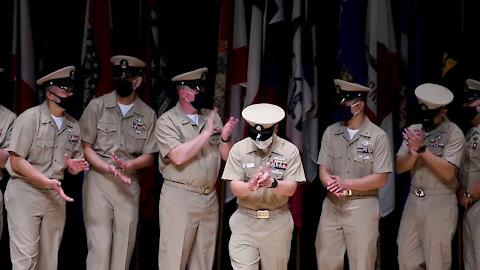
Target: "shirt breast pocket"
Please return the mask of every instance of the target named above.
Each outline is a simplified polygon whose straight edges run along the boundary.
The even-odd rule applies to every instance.
[[[37,140],[34,142],[34,146],[33,150],[29,155],[32,157],[37,157],[38,159],[45,160],[49,159],[48,160],[52,159],[53,155],[54,145],[55,147],[55,142],[52,140]]]
[[[144,145],[147,138],[147,132],[145,131],[138,131],[132,128],[130,128],[128,132],[128,138],[129,142],[127,144],[127,151],[130,153],[136,153],[141,154]]]
[[[341,170],[343,166],[342,162],[342,158],[343,154],[340,152],[335,152],[327,154],[330,163],[330,167],[329,165],[332,174],[337,175],[340,170]]]
[[[97,125],[97,144],[102,145],[112,145],[115,143],[115,139],[114,135],[117,130],[117,126],[116,124],[100,122]]]
[[[357,153],[354,158],[354,167],[357,174],[361,177],[365,176],[366,175],[371,174],[372,170],[373,157],[372,154],[364,153]]]

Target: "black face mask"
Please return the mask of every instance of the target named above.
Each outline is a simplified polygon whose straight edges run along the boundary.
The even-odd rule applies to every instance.
[[[433,130],[436,127],[434,122],[436,117],[438,116],[443,108],[442,107],[437,109],[427,109],[425,105],[423,105],[419,108],[418,112],[419,118],[420,116],[420,121],[423,127],[426,132]]]
[[[133,92],[134,91],[133,87],[133,83],[127,80],[114,80],[114,88],[119,96],[122,97],[126,97],[130,96]]]
[[[206,97],[205,93],[201,92],[194,94],[190,92],[189,93],[193,95],[194,95],[194,100],[189,103],[196,109],[199,110],[203,108]]]
[[[350,106],[348,105],[339,105],[335,107],[335,111],[334,112],[335,116],[337,117],[339,121],[344,121],[345,123],[351,120],[355,114],[351,112],[351,109],[353,105],[357,106],[358,104],[358,102]]]
[[[60,107],[66,110],[68,109],[66,108],[73,108],[77,106],[76,101],[75,94],[72,95],[67,97],[61,97],[57,95],[51,91],[48,91],[52,94],[57,97],[60,101],[61,102],[56,102],[55,100],[51,100],[54,102]]]
[[[468,121],[472,121],[476,116],[478,114],[477,110],[477,106],[472,107],[468,106],[464,107],[462,107],[463,115]]]

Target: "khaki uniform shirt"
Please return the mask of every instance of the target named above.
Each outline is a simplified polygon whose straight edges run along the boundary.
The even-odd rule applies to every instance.
[[[460,173],[460,180],[462,188],[466,188],[472,185],[480,179],[480,125],[472,128],[467,132],[466,139],[466,146],[461,168]]]
[[[219,171],[221,159],[219,148],[221,142],[220,133],[223,126],[220,117],[216,115],[214,125],[215,129],[208,142],[204,144],[200,151],[188,161],[181,165],[177,165],[170,160],[167,155],[174,148],[181,144],[192,140],[201,133],[209,117],[211,110],[201,109],[198,115],[198,125],[189,118],[182,109],[179,102],[173,108],[161,115],[157,121],[155,134],[160,153],[159,164],[159,169],[162,173],[165,179],[195,187],[213,186],[217,179]]]
[[[463,133],[456,125],[445,118],[445,120],[435,129],[425,134],[424,143],[431,152],[437,156],[443,158],[458,168],[460,166],[464,151],[464,143],[465,141]],[[412,180],[411,185],[413,188],[420,187],[426,190],[440,190],[455,189],[457,182],[456,176],[455,175],[453,181],[446,181],[437,177],[432,170],[427,167],[424,160],[422,158],[418,158],[412,168],[411,171]],[[407,142],[404,140],[401,147],[398,151],[397,156],[410,154],[409,153]],[[410,130],[422,130],[422,124],[416,124],[409,127]]]
[[[265,153],[257,148],[255,144],[251,138],[246,138],[236,143],[230,151],[229,156],[221,179],[230,180],[237,180],[247,182],[259,171],[259,167],[265,168],[267,161],[270,165],[270,173],[272,177],[279,181],[286,181],[305,182],[306,180],[300,154],[298,148],[291,143],[275,135],[272,145],[268,148],[269,152]],[[271,210],[279,208],[288,203],[288,196],[278,194],[268,188],[259,188],[246,197],[238,197],[237,201],[240,206],[251,209],[266,209]]]
[[[80,121],[83,141],[92,145],[92,149],[107,163],[111,165],[116,164],[111,156],[111,152],[113,152],[122,159],[128,160],[136,158],[144,154],[149,154],[157,152],[157,150],[154,139],[152,135],[154,130],[156,118],[155,112],[139,98],[135,96],[134,104],[124,117],[116,101],[116,92],[113,91],[109,93],[92,100],[82,114]],[[125,174],[132,175],[136,174],[136,169],[126,170]]]
[[[6,108],[4,106],[0,105],[0,149],[4,149],[8,148],[10,142],[11,132],[13,127],[13,123],[16,117],[16,115],[12,112]],[[0,180],[4,179],[3,178],[3,172],[0,168]]]
[[[31,108],[20,114],[14,123],[8,150],[10,152],[14,152],[22,157],[41,173],[47,177],[53,179],[62,180],[64,176],[64,170],[68,167],[64,155],[67,154],[72,158],[79,158],[83,157],[83,153],[80,140],[80,128],[77,121],[65,112],[63,123],[59,130],[54,120],[53,120],[46,101],[39,105]],[[24,177],[12,169],[10,161],[7,162],[7,170],[13,178],[18,178],[25,179]]]
[[[328,127],[324,133],[317,163],[326,166],[331,170],[331,174],[345,179],[358,178],[364,177],[376,173],[391,173],[393,170],[393,162],[388,138],[386,133],[380,128],[374,124],[366,116],[364,123],[351,140],[344,122],[338,122]]]

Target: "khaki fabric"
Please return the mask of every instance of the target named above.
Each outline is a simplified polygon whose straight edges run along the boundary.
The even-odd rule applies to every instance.
[[[300,154],[297,147],[291,143],[275,135],[272,145],[268,149],[270,150],[265,153],[257,148],[251,138],[246,138],[236,143],[230,151],[229,156],[222,175],[222,179],[227,180],[235,180],[248,182],[253,175],[258,172],[260,167],[265,168],[266,163],[270,163],[270,172],[272,177],[279,181],[294,181],[300,183],[306,181]],[[258,209],[268,209],[272,210],[284,206],[288,201],[288,196],[279,195],[272,190],[267,188],[260,188],[253,192],[248,197],[237,197],[238,204],[246,208],[257,210]]]
[[[466,270],[471,270],[480,269],[480,204],[476,202],[467,209],[463,218],[463,251],[464,265]],[[466,139],[466,144],[464,158],[460,170],[460,176],[459,180],[461,185],[462,190],[474,184],[480,180],[480,130],[480,126],[470,128],[465,137]]]
[[[135,242],[138,217],[139,198],[140,190],[137,170],[133,169],[125,171],[125,175],[131,178],[131,184],[127,184],[117,178],[110,175],[97,172],[94,168],[90,168],[86,175],[83,186],[83,193],[84,219],[87,236],[88,251],[87,260],[87,269],[128,269],[130,262]],[[115,152],[120,158],[125,160],[134,159],[144,154],[151,154],[157,152],[153,134],[156,119],[155,112],[140,99],[136,97],[132,107],[124,117],[116,101],[116,92],[113,91],[91,101],[81,116],[80,123],[82,130],[82,140],[92,145],[92,149],[108,164],[115,165],[111,152]]]
[[[165,179],[195,187],[213,186],[218,176],[221,159],[219,148],[221,141],[219,132],[214,133],[198,153],[187,162],[181,165],[174,164],[167,156],[172,149],[183,143],[190,141],[199,135],[202,131],[207,121],[211,111],[206,109],[201,109],[198,118],[198,125],[189,118],[181,108],[180,103],[177,103],[177,105],[160,116],[156,124],[156,130],[155,135],[160,154],[159,163],[159,169]],[[216,115],[214,128],[220,130],[223,126],[220,117]]]
[[[480,209],[480,203],[476,202],[465,212],[463,223],[463,252],[464,266],[465,270],[475,270],[480,269]]]
[[[263,269],[287,269],[290,251],[293,226],[293,220],[288,207],[288,196],[280,195],[268,188],[260,188],[245,197],[236,197],[239,208],[231,217],[229,223],[232,232],[229,244],[229,251],[232,267],[236,269],[259,269],[259,265]],[[236,143],[231,150],[221,179],[248,182],[253,175],[258,172],[260,167],[264,168],[269,162],[271,176],[278,181],[293,181],[301,183],[306,181],[299,151],[297,147],[286,140],[274,135],[272,145],[265,151],[258,149],[251,138],[246,138]],[[254,210],[261,209],[273,210],[267,219],[259,219]]]
[[[404,209],[397,237],[399,269],[450,269],[452,260],[451,253],[451,242],[457,227],[458,210],[456,196],[455,194],[435,195],[427,195],[424,197],[417,197],[413,193],[409,193]]]
[[[431,152],[438,156],[443,158],[458,168],[459,168],[463,157],[465,139],[462,131],[456,125],[445,118],[445,120],[435,129],[425,134],[424,143]],[[421,158],[419,158],[411,169],[412,183],[411,182],[412,187],[420,187],[431,190],[437,190],[454,189],[457,183],[457,179],[451,179],[448,183],[442,179],[440,179],[425,165],[425,161]],[[409,154],[408,146],[406,141],[403,141],[402,145],[398,151],[397,156]],[[421,130],[421,124],[416,124],[409,127],[412,130]]]
[[[13,128],[13,123],[16,117],[16,115],[3,106],[1,104],[0,106],[0,149],[4,149],[8,148],[10,142],[11,132]],[[3,177],[3,173],[1,169],[0,171],[0,181],[1,181]],[[0,231],[0,237],[1,235],[1,229]]]
[[[324,199],[322,214],[317,230],[316,241],[316,253],[319,269],[343,269],[345,249],[347,251],[350,269],[373,269],[377,253],[376,246],[378,235],[378,225],[380,213],[378,198],[374,196],[360,197],[356,196],[339,198],[332,194]],[[345,122],[338,122],[328,127],[323,135],[317,163],[328,167],[333,175],[346,179],[360,178],[377,173],[393,173],[393,160],[388,138],[385,132],[366,117],[363,124],[351,140]]]
[[[10,146],[7,148],[9,152],[14,152],[22,157],[40,172],[49,178],[62,180],[64,175],[64,171],[67,167],[64,154],[69,154],[71,158],[79,158],[83,157],[83,153],[80,140],[80,128],[78,122],[72,117],[66,113],[61,128],[59,130],[52,118],[46,102],[32,108],[19,115],[14,124],[10,141]],[[23,176],[12,170],[10,162],[7,162],[7,169],[12,178],[21,178]]]
[[[0,104],[0,149],[4,149],[8,148],[10,140],[11,132],[13,127],[13,123],[16,117],[16,115]],[[3,195],[0,190],[0,240],[3,232]],[[3,169],[0,169],[0,182],[3,178]]]
[[[426,165],[422,158],[418,158],[411,170],[411,190],[419,188],[423,189],[426,197],[418,197],[411,192],[408,196],[403,213],[397,238],[398,248],[398,258],[400,269],[415,269],[425,265],[429,269],[451,269],[451,241],[456,230],[458,211],[455,190],[457,179],[452,179],[448,182],[437,177]],[[462,131],[446,118],[439,126],[425,135],[424,143],[431,152],[442,158],[459,168],[463,157],[465,140]],[[410,154],[405,140],[396,155],[402,156]],[[408,128],[412,130],[421,130],[422,126],[419,123]]]
[[[331,169],[331,174],[339,176],[346,179],[355,178],[359,178],[376,173],[389,173],[393,172],[393,161],[390,154],[389,140],[385,132],[365,117],[365,122],[352,139],[350,139],[347,129],[343,122],[338,122],[328,127],[324,133],[317,163],[326,166]]]
[[[379,215],[379,205],[377,197],[366,197],[368,198],[353,200],[342,200],[335,203],[328,198],[324,200],[316,237],[315,247],[317,254],[317,261],[318,269],[343,269],[344,257],[345,251],[348,250],[349,269],[375,269],[377,243],[377,239],[379,235],[378,227]]]
[[[198,115],[198,125],[189,118],[182,109],[179,103],[157,119],[155,135],[159,151],[159,168],[166,181],[178,183],[174,185],[164,184],[161,192],[159,206],[160,231],[158,264],[160,269],[212,269],[218,225],[218,202],[215,191],[206,195],[191,190],[195,188],[206,187],[213,187],[217,179],[221,161],[220,148],[220,131],[223,126],[220,117],[216,114],[214,127],[216,131],[204,145],[198,153],[188,161],[181,165],[174,164],[167,156],[172,149],[197,137],[203,130],[212,110],[201,109]]]
[[[12,170],[10,162],[7,162],[7,168],[11,176],[5,195],[5,203],[9,228],[11,257],[13,269],[57,269],[58,251],[62,236],[65,220],[65,202],[61,196],[53,190],[35,183]],[[20,115],[14,123],[8,151],[16,153],[27,161],[41,173],[47,177],[62,180],[64,176],[64,170],[68,167],[63,154],[69,154],[71,158],[79,158],[83,156],[80,140],[80,128],[78,122],[72,117],[67,114],[64,115],[64,120],[59,130],[51,116],[46,102],[40,105],[29,109]]]
[[[466,188],[472,185],[480,179],[480,126],[477,126],[470,129],[465,136],[466,140],[466,145],[465,149],[462,163],[460,169],[459,178],[462,189]]]
[[[217,195],[215,191],[207,195],[186,191],[180,188],[164,184],[161,192],[159,206],[160,234],[158,264],[160,269],[202,269],[207,270],[212,269],[215,252],[217,231],[218,227],[218,208],[219,210]]]
[[[238,210],[230,217],[229,225],[232,232],[229,244],[229,252],[233,269],[250,269],[254,270],[261,269],[271,269],[286,270],[289,259],[292,235],[294,223],[290,212],[287,208],[286,210],[268,219],[258,219],[257,217],[245,214]]]
[[[131,257],[134,249],[137,229],[139,205],[140,188],[138,179],[136,175],[131,175],[132,184],[127,184],[114,176],[100,173],[91,168],[84,180],[82,192],[84,215],[84,221],[86,229],[88,252],[86,264],[87,269],[129,269]]]

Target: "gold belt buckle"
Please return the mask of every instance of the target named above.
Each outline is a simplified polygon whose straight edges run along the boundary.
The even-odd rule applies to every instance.
[[[205,189],[204,189],[203,193],[204,195],[208,195],[211,191],[211,188],[207,188]]]
[[[258,210],[256,211],[257,215],[257,218],[262,219],[268,219],[269,217],[269,211],[267,210]]]

